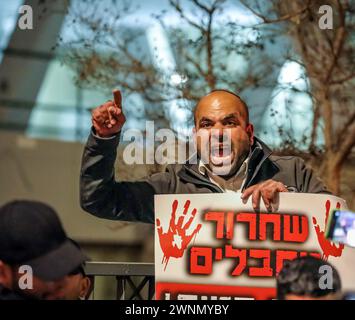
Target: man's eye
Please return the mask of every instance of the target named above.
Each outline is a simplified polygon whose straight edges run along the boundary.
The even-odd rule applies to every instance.
[[[228,121],[224,124],[230,126],[235,126],[236,124],[236,122],[234,121]]]
[[[203,128],[208,128],[212,126],[212,124],[210,123],[203,123],[199,126]]]

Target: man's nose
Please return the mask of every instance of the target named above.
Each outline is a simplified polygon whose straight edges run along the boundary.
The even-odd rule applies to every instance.
[[[218,122],[216,122],[213,127],[213,129],[217,130],[215,131],[219,130],[222,131],[224,127],[222,123]]]

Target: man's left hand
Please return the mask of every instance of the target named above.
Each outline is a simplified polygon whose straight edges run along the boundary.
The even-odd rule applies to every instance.
[[[274,203],[276,199],[278,192],[288,192],[286,186],[280,182],[275,181],[271,179],[265,181],[247,188],[242,194],[242,200],[247,201],[252,194],[252,204],[255,211],[258,211],[260,208],[260,199],[262,196],[265,206],[269,212],[272,210],[272,203]]]

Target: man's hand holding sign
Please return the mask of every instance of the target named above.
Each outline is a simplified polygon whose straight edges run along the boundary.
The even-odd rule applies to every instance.
[[[260,198],[262,198],[265,205],[268,211],[272,211],[273,207],[272,205],[277,202],[277,196],[278,192],[288,192],[286,186],[280,182],[275,181],[271,179],[266,181],[252,186],[245,190],[242,195],[242,198],[245,202],[252,195],[252,203],[253,207],[256,211],[260,210]]]

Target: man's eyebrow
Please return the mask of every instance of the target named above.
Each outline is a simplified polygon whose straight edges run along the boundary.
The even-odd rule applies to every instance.
[[[212,122],[212,120],[206,117],[202,117],[199,122],[206,121]]]
[[[239,114],[237,113],[233,113],[231,114],[230,114],[226,116],[222,119],[222,121],[232,119],[230,118],[234,118],[238,117]]]

